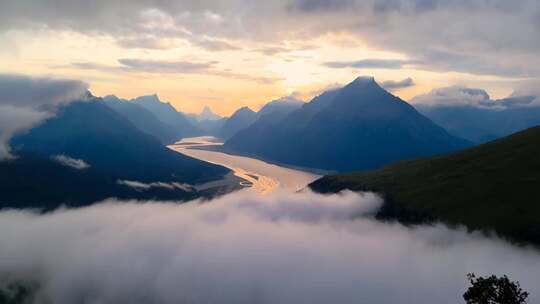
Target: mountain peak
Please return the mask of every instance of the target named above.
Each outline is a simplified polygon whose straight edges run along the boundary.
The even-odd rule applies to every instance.
[[[374,88],[381,88],[375,80],[375,78],[371,76],[362,76],[358,77],[346,86],[351,86],[367,88],[371,87]]]
[[[198,119],[201,120],[218,120],[222,118],[222,117],[214,113],[208,105],[207,104],[198,116],[197,114]]]
[[[153,95],[146,95],[135,98],[134,101],[145,102],[160,103],[164,103],[158,98],[160,97],[156,94],[151,94]]]
[[[203,109],[200,114],[203,115],[215,115],[215,114],[211,109],[210,107],[206,105]]]
[[[244,106],[235,111],[235,113],[233,115],[237,113],[256,113],[248,107],[246,106]]]
[[[375,78],[372,76],[360,76],[353,80],[354,83],[375,83]]]

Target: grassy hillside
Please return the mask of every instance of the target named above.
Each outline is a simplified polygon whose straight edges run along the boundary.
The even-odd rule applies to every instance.
[[[502,139],[446,156],[421,159],[397,163],[377,171],[352,173],[323,177],[309,186],[317,192],[336,192],[344,189],[376,191],[383,194],[388,202],[382,211],[401,219],[436,219],[451,224],[465,224],[469,229],[494,230],[501,235],[512,239],[540,244],[540,127],[535,127]]]

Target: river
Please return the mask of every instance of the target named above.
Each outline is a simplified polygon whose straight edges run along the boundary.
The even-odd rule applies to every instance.
[[[244,185],[262,194],[267,194],[279,189],[283,189],[295,191],[302,189],[311,182],[319,178],[320,175],[272,164],[253,158],[242,156],[232,155],[221,152],[198,149],[196,147],[219,145],[224,144],[213,137],[207,136],[201,137],[185,138],[178,142],[167,147],[173,150],[188,156],[211,163],[221,165],[232,170],[235,175],[247,181]]]

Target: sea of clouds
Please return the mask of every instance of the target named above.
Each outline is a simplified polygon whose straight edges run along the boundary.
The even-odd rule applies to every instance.
[[[520,281],[523,288],[531,292],[531,304],[540,301],[540,253],[530,248],[519,248],[498,239],[451,229],[441,225],[408,228],[396,223],[385,223],[374,220],[372,215],[380,207],[381,199],[371,193],[359,194],[348,192],[326,196],[310,193],[279,193],[263,196],[247,191],[234,193],[205,203],[197,201],[185,204],[148,202],[120,202],[112,199],[92,206],[78,209],[61,209],[44,215],[33,211],[6,210],[0,211],[0,282],[5,285],[11,282],[30,282],[36,289],[34,303],[280,303],[377,303],[381,304],[400,303],[462,303],[461,297],[467,286],[466,273],[509,275],[511,279]]]

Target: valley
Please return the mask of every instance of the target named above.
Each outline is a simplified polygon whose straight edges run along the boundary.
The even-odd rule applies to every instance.
[[[209,136],[185,138],[175,144],[167,146],[171,149],[190,157],[228,168],[238,177],[245,180],[242,185],[252,189],[261,194],[268,194],[272,192],[280,190],[297,191],[302,189],[310,183],[321,177],[320,175],[298,170],[292,169],[269,163],[253,158],[228,154],[223,152],[199,149],[197,147],[214,146],[220,146],[224,143],[219,142],[216,138]],[[221,181],[227,183],[226,178]]]

